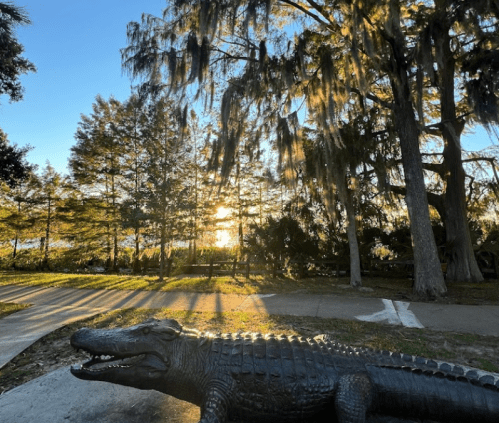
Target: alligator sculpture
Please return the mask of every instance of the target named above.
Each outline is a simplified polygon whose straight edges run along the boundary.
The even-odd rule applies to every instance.
[[[174,320],[149,320],[128,328],[108,329],[80,329],[71,336],[71,345],[94,356],[87,363],[71,367],[72,374],[80,379],[105,381],[142,389],[153,389],[197,405],[202,409],[200,423],[225,423],[230,421],[283,423],[321,421],[344,423],[357,423],[369,421],[376,416],[401,419],[418,419],[442,422],[468,422],[499,423],[499,375],[407,355],[363,348],[353,348],[330,341],[325,335],[310,339],[294,336],[249,333],[237,334],[213,334],[185,328]]]

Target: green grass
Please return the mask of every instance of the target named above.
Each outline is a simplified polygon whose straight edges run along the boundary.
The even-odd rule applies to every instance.
[[[0,318],[6,317],[7,316],[11,314],[29,307],[31,306],[28,304],[23,304],[5,303],[1,303],[0,301]]]
[[[182,276],[167,278],[160,283],[157,277],[104,274],[97,275],[32,272],[2,271],[0,275],[0,285],[12,284],[49,287],[62,287],[88,289],[154,290],[161,291],[182,291],[189,292],[234,294],[301,293],[326,295],[327,294],[348,296],[352,295],[415,301],[420,300],[412,294],[412,281],[408,279],[386,278],[381,277],[363,278],[363,288],[372,288],[367,292],[361,290],[349,288],[349,278],[308,278],[302,279],[287,277],[273,279],[269,276],[252,275],[248,280],[240,274],[235,277],[223,276],[210,278],[201,276],[197,277]],[[496,280],[474,285],[466,284],[453,284],[448,286],[448,295],[438,300],[439,302],[461,304],[499,304],[499,284]]]
[[[477,358],[477,360],[480,364],[480,368],[481,368],[484,370],[491,372],[499,372],[499,367],[496,365],[492,364],[489,360],[482,358]]]

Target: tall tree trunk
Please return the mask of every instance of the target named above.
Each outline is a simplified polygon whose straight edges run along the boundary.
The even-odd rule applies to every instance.
[[[239,252],[239,256],[241,257],[244,249],[243,218],[243,208],[241,196],[241,191],[240,170],[240,166],[239,157],[238,155],[237,170],[236,174],[237,180],[237,184],[238,206],[238,230]]]
[[[106,269],[108,272],[111,268],[112,264],[112,255],[111,234],[111,226],[108,222],[106,225],[106,246],[107,256],[106,265]]]
[[[345,206],[347,218],[347,231],[350,254],[350,285],[354,287],[358,287],[362,286],[361,273],[361,264],[357,236],[357,229],[355,209],[352,193],[347,193],[345,201]]]
[[[118,234],[117,230],[116,223],[114,224],[113,235],[113,251],[114,249],[113,256],[113,270],[116,271],[118,270],[118,256],[119,252],[118,247],[119,249],[118,242]]]
[[[105,197],[106,205],[106,218],[107,222],[106,225],[106,249],[107,253],[106,270],[109,271],[112,265],[112,255],[111,232],[111,224],[109,221],[109,209],[110,203],[108,195],[109,191],[108,183],[108,179],[106,176],[105,183],[105,187],[106,199]]]
[[[139,273],[140,271],[140,229],[138,225],[135,228],[134,234],[135,240],[135,248],[133,264],[133,272],[135,273]]]
[[[164,219],[161,223],[160,247],[160,263],[159,280],[161,283],[164,279],[165,270],[166,256],[165,250],[166,242],[166,219]]]
[[[195,180],[194,187],[195,192],[194,199],[194,226],[193,231],[192,250],[191,263],[196,265],[197,261],[197,248],[198,226],[198,196],[199,198],[198,191],[198,170],[197,147],[197,137],[194,137],[195,140],[194,151]]]
[[[14,260],[13,266],[15,269],[16,263],[15,265],[15,260],[17,255],[17,251],[19,236],[19,231],[20,230],[16,229],[15,235],[13,252],[12,257]],[[19,216],[21,212],[21,204],[22,203],[18,202],[18,208],[17,206],[18,214]]]
[[[12,258],[15,259],[17,254],[18,238],[19,238],[18,233],[18,231],[16,231],[16,235],[15,235],[13,251]]]
[[[345,209],[347,221],[347,233],[349,246],[350,266],[350,285],[354,287],[358,287],[362,286],[361,271],[361,264],[358,244],[355,203],[355,194],[354,190],[349,189],[346,175],[347,167],[338,166],[332,166],[332,177],[334,178],[338,193],[339,198]],[[355,170],[355,166],[350,165],[350,172],[352,179],[356,179]]]
[[[416,294],[427,297],[439,296],[447,292],[430,220],[428,201],[424,180],[421,155],[419,148],[419,132],[413,106],[411,102],[411,94],[408,73],[408,65],[404,51],[404,38],[400,26],[400,17],[392,19],[392,25],[393,37],[389,40],[392,48],[392,57],[390,78],[394,99],[394,115],[395,127],[400,141],[405,182],[407,189],[406,200],[410,222],[414,256],[414,290]],[[397,10],[398,5],[392,5],[392,13]]]
[[[118,247],[118,224],[117,220],[116,197],[116,192],[115,179],[113,174],[111,178],[112,186],[112,202],[113,214],[112,212],[113,220],[113,270],[118,272],[118,256],[119,252]],[[112,167],[114,170],[114,162]]]
[[[51,198],[48,199],[47,220],[46,228],[44,253],[43,266],[44,268],[48,268],[49,246],[50,237],[51,223]]]
[[[457,121],[454,92],[455,59],[450,48],[451,40],[449,34],[450,28],[442,27],[439,31],[439,37],[436,41],[437,55],[442,59],[437,64],[439,71],[440,98],[441,112],[441,129],[444,142],[443,161],[443,169],[442,176],[445,182],[444,205],[445,209],[444,220],[446,232],[447,274],[447,281],[458,282],[482,282],[483,278],[475,258],[467,218],[465,184],[465,174],[462,162],[460,137],[464,126],[464,121]],[[436,20],[442,24],[446,22],[445,15],[445,2],[439,2],[439,6],[442,11],[442,19]]]
[[[195,264],[197,263],[197,239],[196,241],[197,234],[197,230],[195,230],[195,238],[193,239],[192,246],[192,263]]]
[[[134,273],[139,273],[141,269],[140,268],[140,229],[141,227],[139,217],[140,211],[140,204],[138,198],[140,198],[139,175],[139,171],[140,165],[138,160],[138,156],[139,155],[135,154],[134,173],[134,185],[135,207],[134,223],[135,227],[134,231],[135,239],[135,251],[133,263],[132,267]],[[134,131],[135,131],[134,138],[135,146],[137,143],[137,127],[135,124]]]
[[[446,293],[446,288],[431,225],[427,197],[419,148],[419,140],[418,131],[412,108],[409,103],[404,106],[397,104],[398,111],[395,117],[395,121],[401,146],[405,181],[407,189],[405,200],[408,208],[413,243],[414,259],[414,290],[417,294],[425,296],[438,296]]]
[[[465,179],[464,170],[462,164],[460,149],[452,142],[446,141],[446,145],[444,149],[444,162],[447,171],[445,177],[446,188],[444,197],[445,205],[446,252],[447,256],[447,280],[454,282],[483,282],[483,277],[476,261],[473,249],[466,213],[466,199],[464,187]]]

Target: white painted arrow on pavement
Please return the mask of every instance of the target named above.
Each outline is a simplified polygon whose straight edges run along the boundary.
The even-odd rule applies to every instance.
[[[410,303],[398,301],[393,302],[387,299],[382,299],[385,309],[370,315],[364,315],[356,316],[355,318],[362,321],[375,322],[381,322],[386,321],[390,324],[397,325],[403,325],[407,327],[420,328],[424,328],[424,327],[417,318],[412,311],[408,310]]]

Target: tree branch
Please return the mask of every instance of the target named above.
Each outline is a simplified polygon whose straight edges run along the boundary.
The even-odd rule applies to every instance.
[[[443,164],[435,163],[426,163],[424,162],[422,163],[423,169],[431,171],[436,173],[442,177],[443,180],[443,175],[445,171],[445,166],[444,168]]]
[[[333,22],[331,22],[330,15],[326,13],[325,12],[324,7],[320,5],[313,0],[305,0],[317,11],[328,21],[331,26],[333,25]]]
[[[495,165],[496,159],[492,157],[473,157],[466,159],[462,160],[463,163],[468,162],[484,161],[488,161],[490,164],[497,184],[499,184],[499,176]]]
[[[370,100],[382,106],[391,110],[393,109],[393,104],[385,101],[381,99],[375,95],[370,93],[368,94],[364,94],[360,92],[361,91],[356,88],[351,87],[353,88],[350,88],[350,91],[360,96],[364,96]]]
[[[445,215],[445,207],[443,195],[430,192],[427,192],[428,203],[435,208],[439,215],[442,220],[444,219]],[[405,186],[389,185],[390,191],[394,193],[405,197],[407,191]]]
[[[325,22],[316,15],[307,10],[306,8],[290,0],[278,0],[281,2],[288,5],[293,7],[299,10],[307,15],[322,25],[326,25],[326,26],[331,28],[331,25],[326,22]]]
[[[226,58],[228,58],[232,60],[242,60],[255,62],[259,61],[250,57],[244,56],[234,56],[230,54],[223,50],[217,48],[213,48],[212,51],[215,51],[223,55],[225,55],[225,57],[216,59],[211,63],[216,63],[217,61],[222,60]]]

